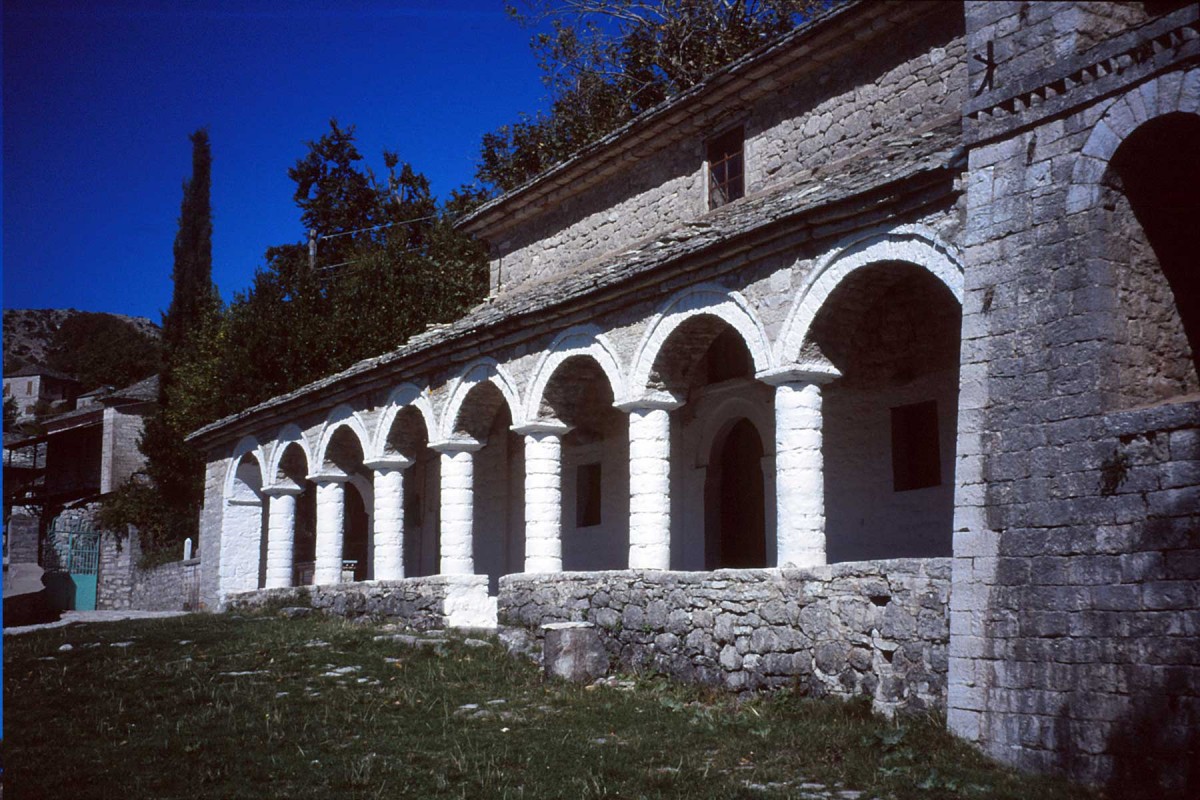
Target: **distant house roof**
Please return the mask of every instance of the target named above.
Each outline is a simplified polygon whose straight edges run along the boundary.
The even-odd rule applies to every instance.
[[[112,392],[106,396],[101,398],[101,402],[110,404],[120,401],[130,401],[153,402],[157,401],[159,392],[159,375],[155,374],[143,380]]]
[[[79,383],[76,379],[69,375],[46,367],[33,365],[23,367],[10,375],[5,375],[6,378],[13,377],[34,377],[39,376],[53,378],[59,380]]]

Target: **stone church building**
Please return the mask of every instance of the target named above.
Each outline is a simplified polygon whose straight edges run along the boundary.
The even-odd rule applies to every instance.
[[[744,691],[788,685],[816,693],[868,694],[881,711],[941,707],[952,730],[1008,763],[1099,781],[1155,771],[1168,789],[1200,788],[1200,262],[1200,5],[1176,2],[946,2],[843,2],[460,221],[490,248],[491,286],[487,300],[458,321],[426,331],[397,350],[208,426],[191,437],[207,454],[207,491],[201,522],[202,594],[213,609],[312,583],[311,599],[353,613],[384,612],[422,624],[537,630],[546,622],[593,622],[614,661]]]

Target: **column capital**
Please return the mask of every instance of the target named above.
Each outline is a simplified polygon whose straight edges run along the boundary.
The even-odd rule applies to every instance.
[[[326,484],[344,483],[350,480],[351,476],[343,472],[320,472],[307,475],[307,479],[319,485]]]
[[[772,386],[778,386],[791,383],[802,383],[820,385],[827,384],[843,376],[835,366],[828,362],[807,361],[772,368],[756,373],[755,378]]]
[[[669,411],[677,409],[684,405],[685,400],[672,392],[664,391],[656,391],[634,398],[629,398],[613,403],[614,407],[621,411],[628,413],[646,410],[664,410]]]
[[[270,497],[288,496],[289,495],[293,496],[301,494],[304,489],[293,481],[288,481],[264,487],[262,492]]]
[[[415,462],[414,460],[400,455],[390,455],[381,458],[364,461],[364,466],[375,471],[402,471],[412,466]]]
[[[443,454],[450,455],[462,452],[475,452],[481,449],[485,443],[469,437],[462,437],[458,438],[448,439],[429,443],[428,447],[436,452]]]
[[[540,419],[521,425],[513,425],[510,429],[519,435],[530,436],[537,438],[556,437],[562,437],[570,431],[571,427],[556,419]]]

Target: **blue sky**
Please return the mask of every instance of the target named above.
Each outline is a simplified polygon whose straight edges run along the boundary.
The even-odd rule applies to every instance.
[[[357,128],[359,149],[377,172],[382,172],[381,149],[389,147],[428,176],[438,197],[472,178],[481,135],[543,105],[545,92],[528,45],[530,33],[506,17],[500,0],[372,0],[329,2],[310,0],[144,0],[3,0],[3,305],[10,308],[64,307],[158,317],[170,301],[172,254],[183,181],[190,172],[189,132],[207,125],[213,146],[214,278],[226,299],[247,285],[267,246],[303,239],[287,170],[305,151],[305,142],[323,134],[331,117]]]

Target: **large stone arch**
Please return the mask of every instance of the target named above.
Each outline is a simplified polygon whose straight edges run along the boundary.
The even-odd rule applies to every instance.
[[[297,424],[289,424],[282,428],[275,438],[268,464],[267,476],[270,483],[277,483],[281,478],[282,460],[286,452],[291,445],[297,445],[304,454],[308,474],[316,471],[317,466],[314,461],[312,449],[302,429]]]
[[[541,414],[540,407],[547,387],[559,366],[568,359],[581,356],[590,358],[597,364],[608,380],[614,397],[619,398],[626,396],[626,385],[624,373],[616,349],[604,334],[594,326],[578,326],[567,330],[556,337],[538,362],[526,393],[525,419],[529,421],[536,420]]]
[[[267,485],[270,473],[266,471],[267,460],[265,450],[255,437],[249,436],[242,438],[233,449],[224,484],[223,495],[227,500],[244,496],[246,490],[252,489],[260,492],[263,486]],[[242,468],[242,463],[246,455],[251,455],[255,460],[257,466],[249,477]]]
[[[1067,215],[1084,212],[1096,206],[1102,199],[1103,183],[1113,157],[1126,138],[1147,121],[1171,113],[1200,114],[1200,68],[1165,74],[1146,82],[1114,99],[1094,126],[1074,165],[1066,202]]]
[[[372,439],[359,414],[353,408],[345,403],[334,408],[326,418],[319,435],[314,468],[318,470],[323,469],[328,459],[328,449],[333,437],[340,428],[347,428],[357,439],[365,460],[371,451]]]
[[[670,298],[652,319],[636,351],[629,374],[624,401],[631,401],[651,391],[650,380],[654,365],[664,345],[675,331],[688,320],[703,316],[716,317],[730,326],[740,335],[753,361],[756,372],[767,372],[774,366],[770,344],[763,325],[750,304],[739,292],[713,284],[704,284],[683,290]]]
[[[881,262],[907,262],[926,269],[947,286],[961,306],[964,296],[963,264],[954,248],[944,242],[931,230],[922,226],[907,226],[860,235],[835,248],[818,262],[799,290],[796,300],[786,320],[775,350],[775,362],[782,365],[799,362],[813,322],[830,295],[847,277],[862,267]]]
[[[389,451],[388,439],[397,415],[406,408],[414,408],[421,416],[426,427],[427,436],[432,437],[436,436],[440,428],[433,405],[426,391],[411,383],[406,383],[398,386],[389,393],[385,410],[380,417],[370,449],[367,453],[367,460],[382,459],[394,454]]]
[[[472,362],[452,384],[440,421],[440,439],[446,441],[459,438],[456,434],[458,418],[468,394],[478,385],[487,382],[493,384],[503,396],[513,418],[512,422],[515,427],[524,424],[524,408],[515,382],[504,367],[493,358],[484,358]]]

